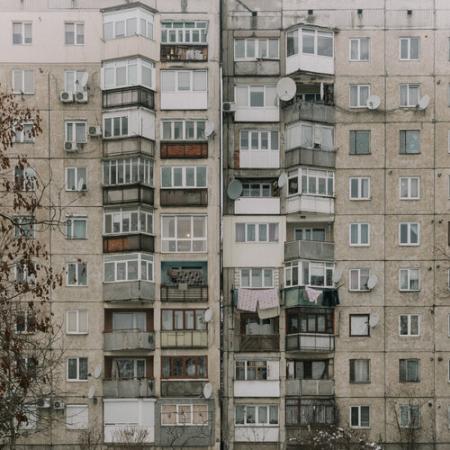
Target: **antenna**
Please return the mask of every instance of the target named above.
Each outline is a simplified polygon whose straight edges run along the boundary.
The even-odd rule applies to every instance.
[[[380,105],[381,101],[380,97],[375,95],[372,95],[368,97],[366,105],[369,110],[376,110]]]
[[[427,95],[425,95],[421,97],[418,102],[417,107],[420,110],[425,110],[428,106],[430,102],[430,97]]]
[[[292,78],[288,77],[284,77],[279,80],[276,86],[277,93],[279,98],[283,101],[288,101],[292,99],[295,95],[297,89],[295,81]]]
[[[236,200],[241,195],[243,187],[242,188],[242,183],[237,179],[233,179],[229,184],[227,190],[227,196],[232,200]]]
[[[209,399],[212,395],[213,389],[211,383],[206,383],[203,388],[203,394],[204,398]]]
[[[91,399],[94,397],[96,389],[95,386],[91,386],[89,389],[88,394],[88,398]]]
[[[84,88],[87,84],[88,80],[88,73],[84,71],[79,81],[80,85]]]
[[[94,376],[95,378],[99,378],[101,374],[102,370],[102,367],[99,365],[98,367],[97,365],[94,371]]]
[[[207,121],[205,125],[205,128],[204,133],[207,138],[212,137],[215,132],[215,126],[214,122],[210,121]]]
[[[213,315],[212,310],[209,308],[205,311],[204,316],[204,321],[205,323],[209,323],[212,319]]]
[[[279,188],[283,188],[287,183],[288,182],[288,178],[286,174],[286,173],[283,172],[279,177],[277,183]]]
[[[367,288],[370,290],[372,290],[376,285],[378,281],[378,277],[374,274],[370,274],[367,283]]]

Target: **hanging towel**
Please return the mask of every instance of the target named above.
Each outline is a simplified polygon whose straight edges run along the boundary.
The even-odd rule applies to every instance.
[[[317,304],[318,298],[322,293],[322,291],[310,288],[306,286],[305,289],[305,291],[307,295],[308,300],[313,303]]]

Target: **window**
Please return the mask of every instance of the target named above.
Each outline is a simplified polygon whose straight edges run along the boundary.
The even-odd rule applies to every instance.
[[[103,161],[103,184],[106,186],[111,186],[135,184],[139,183],[149,186],[153,186],[153,160],[141,157],[131,157],[133,158],[115,159],[107,160]]]
[[[16,283],[23,284],[28,283],[31,287],[35,285],[35,282],[38,269],[39,270],[37,265],[31,261],[27,261],[29,262],[17,263],[15,265],[15,279]]]
[[[407,314],[399,316],[399,336],[420,336],[420,316],[415,314]]]
[[[243,269],[240,269],[240,288],[274,288],[274,278],[273,269],[251,268],[247,268]]]
[[[399,382],[420,382],[420,360],[416,359],[399,359]]]
[[[278,242],[279,237],[278,234],[278,223],[235,223],[235,230],[236,242]]]
[[[78,92],[82,92],[84,89],[82,82],[83,78],[86,78],[87,72],[83,71],[69,70],[64,70],[64,90],[73,93]]]
[[[279,59],[279,40],[274,38],[249,38],[245,39],[234,39],[234,60],[239,61],[263,59]]]
[[[188,91],[192,92],[207,91],[207,70],[161,70],[161,92],[184,92]]]
[[[87,429],[89,424],[88,413],[88,405],[66,405],[65,409],[66,413],[66,429]]]
[[[420,428],[420,407],[417,405],[413,405],[408,404],[408,405],[399,405],[400,416],[400,420],[399,420],[401,428]]]
[[[153,40],[153,25],[154,19],[152,15],[141,9],[137,8],[135,9],[128,9],[124,11],[120,11],[104,14],[103,35],[105,40],[117,39],[122,38],[139,35]]]
[[[16,94],[34,94],[34,77],[33,70],[14,69],[12,72],[12,92]]]
[[[370,177],[349,177],[349,191],[351,200],[366,200],[370,199]]]
[[[352,428],[370,428],[370,406],[350,406],[350,424]]]
[[[248,360],[236,360],[236,368],[235,379],[242,381],[265,380],[269,379],[268,378],[268,360]]]
[[[36,330],[36,316],[34,311],[30,309],[25,309],[17,311],[15,321],[15,329],[16,333],[34,333]]]
[[[123,380],[138,379],[145,378],[146,372],[146,359],[128,358],[113,358],[112,361],[112,378],[118,378]]]
[[[351,223],[349,226],[350,235],[349,244],[351,246],[370,246],[370,224],[364,223]]]
[[[279,136],[278,131],[274,130],[240,130],[240,150],[255,150],[259,151],[272,150],[279,150]]]
[[[351,155],[363,155],[371,153],[370,148],[371,133],[370,130],[350,130],[349,134],[350,142],[349,146]]]
[[[207,166],[188,166],[180,167],[166,166],[161,168],[161,189],[168,188],[172,189],[176,188],[180,189],[189,188],[207,188]]]
[[[180,21],[161,21],[161,42],[164,44],[179,44],[194,45],[207,44],[208,21],[190,21],[186,22]]]
[[[316,124],[305,122],[297,122],[286,127],[286,149],[291,149],[301,147],[318,149],[328,151],[334,151],[334,129],[333,127]]]
[[[350,85],[350,107],[355,108],[367,108],[367,101],[370,94],[370,85]]]
[[[295,228],[294,231],[295,240],[305,240],[320,241],[322,242],[326,240],[326,237],[325,228],[305,228],[301,227],[303,228]]]
[[[207,329],[207,325],[204,319],[205,310],[176,310],[162,309],[161,314],[162,330],[167,331],[191,331],[195,330],[199,331],[203,331]]]
[[[14,137],[13,139],[14,143],[33,143],[34,139],[33,124],[29,123],[24,123],[19,126],[16,127],[14,131],[15,131]]]
[[[144,332],[147,331],[147,313],[144,311],[134,311],[118,312],[114,311],[116,312],[112,312],[112,331],[140,331]]]
[[[329,287],[334,287],[333,276],[334,268],[334,264],[332,263],[305,261],[285,262],[285,287],[296,286],[306,286]]]
[[[301,40],[302,44],[302,53],[307,54],[329,57],[333,57],[333,33],[329,32],[321,31],[310,29],[297,29],[287,33],[287,55],[288,57],[299,53],[299,38],[301,32],[302,38]]]
[[[399,287],[400,291],[420,291],[420,273],[419,269],[399,269]]]
[[[112,282],[143,281],[153,281],[154,271],[153,263],[154,263],[153,255],[140,253],[130,253],[132,254],[109,255],[104,256],[104,283]]]
[[[418,104],[420,96],[420,86],[417,84],[400,84],[400,107],[416,107]]]
[[[272,183],[242,183],[242,192],[241,197],[265,198],[272,197]]]
[[[181,215],[175,216],[161,215],[161,246],[163,252],[207,252],[207,217],[200,215],[193,216]]]
[[[352,315],[351,313],[350,318],[350,336],[370,336],[370,331],[369,324],[370,314],[358,314]]]
[[[185,426],[189,425],[204,426],[208,424],[208,404],[191,404],[161,404],[161,426]]]
[[[69,167],[65,169],[65,187],[66,191],[87,191],[86,177],[87,173],[86,172],[86,168],[74,167]]]
[[[350,369],[350,383],[355,383],[355,384],[359,383],[364,384],[370,383],[370,359],[349,359]]]
[[[400,39],[400,60],[415,60],[419,59],[419,37],[404,37]]]
[[[329,360],[297,360],[293,361],[287,361],[287,379],[310,380],[325,380],[330,378],[329,373],[330,363],[329,365]]]
[[[16,216],[14,219],[15,228],[14,232],[16,238],[22,237],[26,239],[33,239],[35,235],[35,221],[34,217],[30,216]]]
[[[269,426],[278,425],[278,405],[237,405],[235,408],[235,425],[250,426]]]
[[[268,85],[252,86],[244,85],[235,86],[235,102],[239,107],[248,108],[278,108],[278,98],[276,92],[276,86]]]
[[[151,61],[140,58],[135,58],[133,59],[123,59],[109,62],[102,64],[103,89],[107,90],[122,87],[141,85],[151,89],[154,87],[154,65]]]
[[[289,171],[288,174],[288,196],[293,195],[307,195],[329,197],[334,196],[334,172],[330,171],[312,169],[301,167],[301,168]]]
[[[333,401],[323,399],[310,399],[300,398],[292,399],[286,398],[286,425],[298,425],[302,426],[315,425],[334,425],[336,422],[336,413]]]
[[[399,177],[399,196],[401,200],[416,200],[420,198],[420,177]]]
[[[104,129],[103,136],[104,138],[119,137],[123,137],[129,135],[128,120],[128,116],[120,116],[118,117],[110,117],[104,118]]]
[[[416,223],[399,223],[399,245],[404,246],[416,246],[420,244],[420,224]]]
[[[369,61],[369,44],[370,40],[366,37],[362,37],[360,38],[352,38],[349,40],[350,46],[350,55],[349,57],[350,61]]]
[[[84,34],[84,22],[67,22],[63,25],[65,25],[65,45],[82,45],[85,43]]]
[[[72,262],[67,264],[67,286],[87,286],[87,264],[78,260],[77,262]]]
[[[12,22],[12,29],[13,35],[12,33],[13,44],[16,45],[32,44],[32,22]]]
[[[88,378],[88,358],[84,357],[78,357],[74,358],[67,358],[67,381],[86,381]]]
[[[350,269],[349,274],[350,282],[350,286],[349,291],[369,291],[367,284],[369,277],[371,271],[367,268],[358,268],[356,269]]]
[[[66,220],[66,238],[71,240],[74,239],[87,239],[87,216],[69,216]]]
[[[420,153],[420,130],[400,130],[400,154],[415,154]]]
[[[287,55],[288,57],[299,53],[298,36],[298,34],[299,30],[293,30],[295,31],[291,31],[287,32]]]
[[[38,417],[37,407],[36,404],[23,404],[22,411],[22,412],[26,418],[25,420],[21,422],[18,426],[20,430],[32,430],[36,429],[36,428]]]
[[[153,234],[153,211],[140,208],[117,208],[109,209],[110,208],[104,210],[104,235],[117,234],[131,234],[136,233]]]
[[[299,311],[301,312],[294,311],[292,312],[288,312],[287,317],[287,334],[310,333],[333,334],[334,330],[333,323],[333,312],[329,311],[317,312]],[[311,348],[319,348],[314,346],[318,344],[310,342]]]
[[[27,192],[33,192],[36,190],[37,182],[37,176],[36,172],[33,168],[29,167],[25,167],[22,165],[17,165],[14,170],[14,178],[16,189]]]
[[[169,141],[175,140],[176,141],[201,141],[206,140],[205,134],[205,120],[161,120],[161,130],[162,140]]]
[[[448,382],[450,382],[450,360],[448,360],[448,365],[447,363],[448,367],[448,375],[447,373]]]
[[[66,312],[66,334],[88,334],[88,311],[83,309],[81,310],[71,310]]]
[[[162,378],[207,378],[207,356],[162,356]]]
[[[84,121],[71,121],[69,122],[65,122],[65,142],[70,142],[79,144],[83,144],[87,142],[87,123]]]

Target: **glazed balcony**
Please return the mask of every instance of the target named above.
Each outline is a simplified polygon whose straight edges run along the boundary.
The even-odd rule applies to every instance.
[[[204,384],[208,381],[193,381],[161,380],[161,396],[166,397],[197,397],[202,396]]]
[[[285,260],[300,259],[325,261],[334,261],[334,250],[335,244],[332,242],[305,240],[297,240],[295,241],[285,242],[284,249]]]
[[[154,351],[155,347],[155,343],[154,332],[145,332],[134,330],[124,330],[120,331],[115,331],[104,333],[104,352],[115,351],[140,350]]]
[[[162,44],[160,50],[160,54],[161,62],[200,62],[208,60],[208,45],[197,45],[167,44]]]
[[[125,379],[120,379],[104,379],[103,384],[103,396],[106,398],[130,398],[155,397],[155,383],[153,378]]]
[[[135,251],[141,251],[153,253],[154,251],[154,236],[145,234],[136,234],[130,235],[103,236],[103,252],[106,253],[124,252]]]
[[[103,186],[103,205],[114,205],[128,203],[141,203],[153,206],[154,204],[154,188],[140,183],[134,183],[136,184],[118,185]]]
[[[208,158],[208,143],[203,141],[199,142],[189,142],[167,141],[161,141],[160,146],[160,157],[163,159],[169,159],[173,158],[180,159],[187,159]]]
[[[339,303],[338,289],[329,287],[325,288],[314,286],[313,289],[322,291],[316,302],[311,302],[306,294],[304,286],[295,286],[293,287],[287,287],[283,289],[283,297],[284,301],[283,303],[285,308],[301,307],[305,307],[309,308],[314,307],[334,308]]]
[[[295,334],[288,334],[286,337],[286,352],[292,351],[315,352],[333,352],[335,347],[335,336],[330,334],[308,333],[297,333]]]
[[[208,189],[160,189],[160,205],[168,207],[181,206],[208,206]]]
[[[286,394],[290,396],[330,396],[334,395],[334,380],[309,380],[287,379],[286,382]]]
[[[152,90],[139,86],[132,86],[134,87],[120,88],[103,91],[102,96],[102,109],[130,107],[137,107],[141,106],[149,109],[154,110],[155,106],[154,98],[155,94]]]
[[[166,331],[162,330],[160,333],[161,337],[161,348],[201,348],[208,347],[208,334],[207,330],[194,330],[172,331]]]

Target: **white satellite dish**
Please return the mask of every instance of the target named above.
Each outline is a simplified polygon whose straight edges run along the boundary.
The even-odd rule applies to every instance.
[[[209,308],[205,311],[204,316],[204,321],[205,323],[209,323],[212,319],[213,315],[212,310]]]
[[[233,179],[229,184],[227,189],[227,193],[228,197],[232,200],[236,200],[241,194],[243,189],[242,184],[238,179]]]
[[[370,274],[367,283],[367,288],[370,290],[372,290],[376,285],[378,281],[378,277],[374,274]]]
[[[81,77],[79,81],[80,85],[84,88],[87,84],[88,80],[88,73],[86,72],[84,72]]]
[[[342,276],[342,272],[338,270],[335,270],[333,274],[333,281],[336,285],[341,280]]]
[[[286,173],[283,172],[279,177],[278,180],[278,186],[279,188],[283,188],[287,183],[288,182],[288,178],[286,174]]]
[[[213,390],[212,385],[211,383],[206,383],[203,388],[203,394],[204,398],[209,399],[212,395]]]
[[[368,97],[367,102],[367,108],[370,110],[375,110],[380,106],[381,102],[380,96],[372,95]]]
[[[378,315],[379,314],[371,314],[370,317],[369,321],[369,325],[371,328],[375,328],[378,324],[380,319]]]
[[[94,371],[94,376],[95,378],[99,378],[101,374],[102,370],[102,367],[100,366],[96,366],[95,370]]]
[[[279,98],[283,101],[289,101],[295,96],[297,88],[295,81],[292,78],[288,77],[284,77],[279,80],[276,87],[277,93]]]
[[[423,95],[419,100],[417,107],[420,110],[425,110],[428,106],[430,102],[430,97],[427,95]]]
[[[204,133],[207,138],[211,137],[215,132],[215,126],[214,122],[210,121],[207,121],[205,125],[205,129]]]
[[[89,389],[88,394],[88,398],[91,399],[94,397],[96,389],[95,386],[91,386]]]

